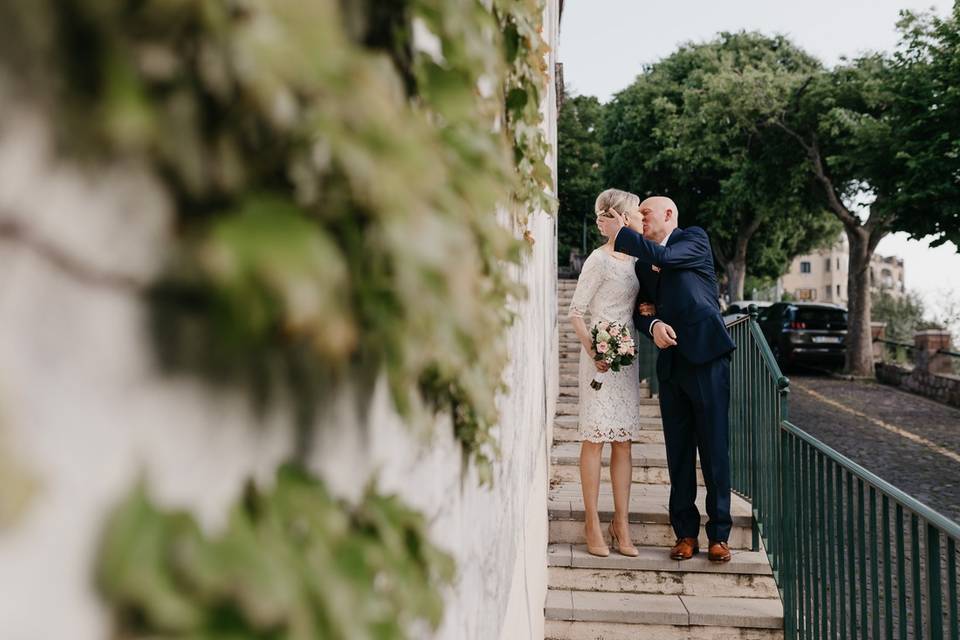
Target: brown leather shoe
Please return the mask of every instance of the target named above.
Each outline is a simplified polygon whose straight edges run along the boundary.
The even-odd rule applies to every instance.
[[[728,562],[731,558],[731,554],[729,548],[728,543],[724,541],[710,541],[708,553],[708,559],[713,562]]]
[[[698,540],[696,538],[688,537],[678,539],[675,545],[670,552],[670,558],[677,560],[686,560],[692,558],[694,554],[699,552]]]

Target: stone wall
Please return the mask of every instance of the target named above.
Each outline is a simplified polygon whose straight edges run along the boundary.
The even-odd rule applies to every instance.
[[[143,303],[128,283],[149,281],[160,268],[172,229],[170,204],[137,166],[119,165],[95,176],[58,158],[43,117],[0,94],[0,219],[25,232],[17,241],[0,241],[0,486],[0,634],[4,640],[93,639],[107,638],[110,620],[90,581],[103,517],[142,475],[146,478],[156,501],[192,511],[209,531],[217,530],[248,477],[265,484],[294,445],[288,409],[279,408],[266,415],[255,414],[246,396],[227,390],[215,390],[197,378],[163,375],[154,363]],[[316,445],[310,464],[341,496],[356,497],[373,477],[382,491],[396,492],[429,516],[433,540],[456,556],[458,583],[447,593],[446,617],[437,637],[450,640],[542,638],[546,578],[548,446],[557,385],[556,253],[554,218],[542,213],[531,218],[529,229],[536,244],[515,276],[528,287],[529,297],[518,306],[509,339],[514,358],[505,375],[510,390],[501,398],[500,461],[495,465],[493,487],[481,487],[464,462],[448,421],[440,418],[431,440],[409,430],[393,412],[383,380],[376,384],[373,402],[361,412],[348,392],[329,404],[317,424]],[[555,146],[556,98],[553,81],[543,103],[549,139]],[[558,4],[550,1],[544,31],[551,45],[557,40]],[[68,255],[85,269],[76,270],[56,258]],[[10,509],[12,488],[17,488],[17,509]],[[552,51],[547,69],[555,69],[556,54]]]
[[[960,408],[960,376],[944,374],[934,374],[897,364],[878,362],[875,366],[876,374],[878,381],[910,391]]]
[[[949,332],[938,330],[918,331],[914,337],[914,366],[906,366],[894,363],[876,362],[875,369],[877,378],[880,382],[894,386],[955,406],[960,407],[960,376],[953,374],[953,357],[943,352],[951,350],[951,336]]]

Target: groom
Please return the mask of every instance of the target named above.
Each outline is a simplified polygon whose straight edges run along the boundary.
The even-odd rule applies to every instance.
[[[708,556],[711,561],[726,562],[731,556],[727,542],[731,531],[728,409],[729,403],[729,355],[735,347],[722,320],[717,297],[718,289],[710,243],[706,232],[697,226],[678,230],[678,212],[675,203],[667,197],[655,196],[641,202],[639,209],[643,222],[643,235],[626,227],[624,217],[615,211],[613,218],[600,218],[598,223],[607,237],[616,237],[615,250],[635,257],[660,275],[656,293],[656,315],[642,317],[636,330],[649,334],[660,350],[656,370],[660,383],[660,403],[671,486],[669,508],[671,523],[678,540],[670,554],[673,559],[686,560],[699,551],[700,514],[696,504],[696,458],[698,449],[706,488]]]

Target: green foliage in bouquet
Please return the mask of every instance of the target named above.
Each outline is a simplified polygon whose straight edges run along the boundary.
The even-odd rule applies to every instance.
[[[622,367],[629,366],[636,357],[636,346],[634,340],[627,327],[619,323],[597,323],[591,330],[593,348],[596,354],[594,360],[607,363],[612,371],[619,372]]]
[[[507,270],[523,256],[522,229],[530,212],[552,205],[539,107],[546,84],[541,0],[403,0],[396,2],[313,0],[306,2],[227,0],[40,0],[0,5],[0,74],[55,116],[62,146],[91,161],[122,158],[147,168],[164,187],[176,209],[177,240],[166,273],[148,292],[160,360],[169,369],[199,372],[216,384],[246,384],[261,404],[279,395],[296,399],[299,427],[309,427],[322,392],[350,379],[364,390],[384,370],[398,410],[413,420],[449,408],[465,451],[488,477],[496,396],[507,355],[503,337],[510,320],[509,302],[523,294]],[[498,205],[514,212],[510,229],[497,222]]]
[[[296,466],[281,467],[274,487],[266,493],[251,487],[232,509],[225,530],[213,536],[205,534],[189,514],[156,508],[141,485],[113,512],[102,547],[97,586],[116,606],[117,631],[123,638],[204,638],[210,640],[246,638],[297,640],[403,640],[414,627],[435,628],[442,618],[441,588],[453,579],[453,560],[428,542],[423,517],[394,497],[386,497],[369,490],[359,506],[350,507],[332,498],[323,486]]]

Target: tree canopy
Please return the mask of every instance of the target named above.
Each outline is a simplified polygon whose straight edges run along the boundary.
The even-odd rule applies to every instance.
[[[873,375],[870,329],[869,262],[878,242],[890,232],[903,231],[918,239],[929,238],[933,244],[960,240],[960,80],[960,5],[956,5],[951,16],[943,20],[930,15],[905,13],[899,24],[901,39],[897,51],[891,56],[876,54],[863,57],[828,72],[813,73],[789,95],[777,95],[778,78],[766,78],[768,101],[753,115],[760,131],[774,128],[787,133],[806,154],[808,170],[818,184],[822,201],[843,225],[850,244],[849,293],[850,328],[847,357],[847,370],[862,375]]]
[[[597,196],[603,189],[603,148],[600,141],[603,107],[597,98],[590,96],[577,96],[565,95],[558,118],[558,192],[559,200],[558,223],[558,264],[565,265],[569,259],[571,251],[575,250],[585,255],[589,248],[598,245],[601,239],[594,223],[594,203]]]
[[[605,170],[606,182],[645,195],[659,193],[671,196],[677,203],[683,226],[700,225],[709,232],[717,261],[726,273],[732,298],[741,298],[746,270],[756,277],[777,277],[784,271],[792,257],[829,240],[838,230],[817,201],[806,168],[804,155],[782,131],[756,129],[752,122],[738,118],[736,103],[765,100],[765,84],[756,89],[756,78],[779,78],[786,96],[791,84],[800,85],[805,77],[822,69],[817,61],[782,37],[769,37],[754,33],[724,33],[712,42],[688,45],[647,69],[607,107],[603,142],[608,154]]]

